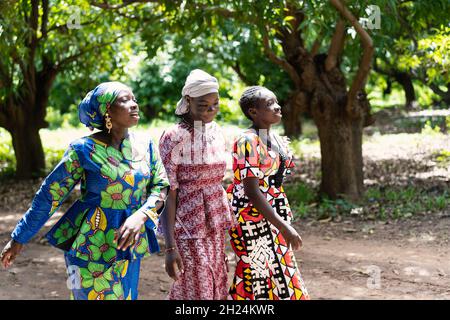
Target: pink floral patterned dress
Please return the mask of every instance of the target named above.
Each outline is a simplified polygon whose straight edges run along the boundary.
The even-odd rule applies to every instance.
[[[205,125],[204,132],[182,121],[163,133],[159,145],[161,158],[166,170],[172,191],[178,189],[176,216],[174,231],[176,243],[184,265],[184,273],[173,284],[167,299],[176,300],[182,299],[189,300],[212,300],[225,299],[227,295],[227,271],[225,249],[225,230],[234,225],[234,218],[224,189],[221,184],[226,168],[225,140],[223,134],[218,125],[214,122]]]

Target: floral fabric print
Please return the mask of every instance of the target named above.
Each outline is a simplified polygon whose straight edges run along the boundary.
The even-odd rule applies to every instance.
[[[66,254],[65,259],[68,272],[68,283],[71,290],[71,299],[80,300],[133,300],[137,299],[138,291],[138,284],[140,264],[140,259],[132,260],[120,260],[107,265],[98,263],[85,261]]]
[[[158,200],[163,200],[160,195],[162,189],[168,187],[168,180],[158,154],[152,142],[142,143],[132,135],[124,139],[119,150],[90,137],[84,137],[72,143],[61,161],[45,180],[35,197],[31,207],[17,225],[12,234],[13,239],[21,243],[28,242],[60,206],[74,188],[77,183],[81,183],[81,198],[75,202],[46,235],[51,244],[65,251],[67,255],[85,261],[101,265],[109,265],[117,261],[139,259],[151,253],[159,250],[155,233],[159,218],[154,209]],[[139,210],[152,214],[150,218],[141,230],[138,241],[125,251],[117,250],[117,246],[113,241],[115,233],[120,228],[127,218]],[[105,282],[98,279],[97,289]],[[95,270],[86,269],[95,276]],[[117,288],[114,294],[118,294]]]

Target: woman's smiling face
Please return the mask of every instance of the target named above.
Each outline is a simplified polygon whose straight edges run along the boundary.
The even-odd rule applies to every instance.
[[[131,90],[124,90],[119,93],[114,102],[109,108],[109,112],[113,126],[114,127],[130,128],[131,127],[137,125],[140,117],[139,114],[139,107],[135,98]]]
[[[255,106],[249,109],[249,113],[254,121],[262,123],[266,123],[271,125],[278,124],[281,120],[282,117],[281,108],[278,103],[278,101],[274,93],[266,88],[262,88],[258,93],[258,100]]]

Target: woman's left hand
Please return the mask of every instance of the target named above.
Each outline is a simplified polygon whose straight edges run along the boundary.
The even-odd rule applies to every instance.
[[[117,250],[126,250],[130,246],[137,242],[139,239],[141,229],[144,224],[148,218],[144,213],[140,212],[136,212],[129,217],[127,219],[117,232],[116,232],[114,240],[118,245]]]

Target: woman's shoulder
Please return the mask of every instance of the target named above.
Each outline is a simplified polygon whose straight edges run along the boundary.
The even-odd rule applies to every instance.
[[[190,136],[189,128],[182,122],[181,122],[173,124],[165,129],[164,130],[160,138],[160,141],[168,141],[166,140],[175,141],[181,141],[184,137],[184,136],[189,134]]]
[[[69,149],[73,149],[77,151],[82,151],[89,148],[90,149],[91,149],[94,142],[95,142],[95,138],[92,137],[94,136],[85,136],[72,141],[69,145]]]
[[[250,129],[246,129],[244,130],[243,130],[236,136],[235,141],[236,144],[240,144],[248,142],[253,143],[257,143],[259,139],[259,137],[254,130]]]

